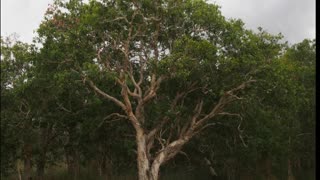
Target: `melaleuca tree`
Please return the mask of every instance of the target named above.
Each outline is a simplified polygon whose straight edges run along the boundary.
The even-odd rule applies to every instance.
[[[31,147],[34,140],[35,133],[32,128],[32,119],[35,113],[32,108],[34,101],[32,94],[29,90],[32,89],[34,62],[36,55],[35,47],[10,38],[11,37],[5,38],[1,37],[1,131],[1,136],[3,137],[1,140],[2,148],[1,159],[3,159],[1,166],[1,170],[5,173],[8,166],[15,171],[19,171],[16,173],[21,176],[22,171],[20,163],[17,162],[18,159],[22,160],[24,164],[24,170],[25,178],[29,178],[31,171],[31,166],[32,156]]]
[[[295,44],[287,50],[283,61],[292,64],[289,72],[292,85],[288,92],[292,94],[290,98],[290,103],[292,108],[288,117],[292,117],[287,125],[288,129],[288,133],[286,135],[288,139],[288,169],[291,170],[291,176],[302,177],[304,172],[309,170],[314,171],[315,145],[315,105],[315,65],[316,61],[315,56],[315,40],[312,41],[305,38],[302,42]]]
[[[228,118],[224,117],[216,120],[214,124],[198,138],[183,151],[189,154],[193,154],[206,147],[202,157],[194,156],[205,166],[205,156],[210,157],[210,153],[215,155],[211,160],[211,165],[220,177],[231,178],[241,177],[266,178],[271,178],[275,176],[281,178],[298,178],[305,177],[309,171],[312,172],[314,167],[312,164],[314,157],[314,111],[314,77],[315,45],[312,41],[306,40],[290,47],[285,44],[276,42],[281,39],[281,36],[273,36],[263,31],[261,31],[251,38],[251,47],[246,45],[247,48],[254,49],[257,57],[261,57],[261,60],[266,60],[264,65],[257,70],[255,77],[258,80],[253,88],[245,95],[243,100],[230,106],[234,112],[240,112],[238,118]],[[269,47],[267,51],[260,51],[260,56],[258,46],[263,47]],[[248,60],[251,56],[245,56],[244,60]],[[269,59],[266,57],[278,57]]]
[[[273,60],[278,54],[279,46],[278,39],[261,32],[260,36],[244,29],[243,24],[240,20],[227,20],[221,15],[218,6],[197,0],[175,1],[168,0],[160,1],[151,1],[147,0],[137,1],[111,1],[104,0],[85,3],[81,1],[55,1],[54,5],[49,8],[39,30],[39,41],[42,45],[41,52],[45,56],[40,63],[48,70],[73,73],[94,92],[104,99],[115,104],[121,110],[115,112],[110,115],[129,120],[135,132],[138,174],[140,180],[149,179],[158,179],[160,166],[176,156],[187,143],[196,135],[206,128],[212,125],[212,121],[221,116],[228,116],[236,118],[240,116],[231,105],[240,100],[244,89],[255,81],[253,77],[259,72],[260,67]],[[109,83],[116,86],[111,89],[104,85]]]
[[[312,165],[306,165],[314,159],[313,150],[314,145],[313,137],[314,137],[312,125],[314,122],[314,60],[315,46],[310,41],[304,40],[303,42],[284,49],[278,58],[266,64],[256,76],[257,82],[255,87],[251,89],[249,94],[243,102],[242,111],[244,134],[247,144],[247,148],[238,148],[240,153],[235,157],[246,157],[241,164],[242,167],[246,166],[250,169],[254,170],[249,174],[256,174],[258,179],[260,175],[267,177],[274,176],[291,179],[295,177],[299,177],[307,171],[312,169]],[[298,58],[300,54],[304,54]],[[305,59],[300,58],[305,56]],[[305,64],[300,62],[305,61]]]

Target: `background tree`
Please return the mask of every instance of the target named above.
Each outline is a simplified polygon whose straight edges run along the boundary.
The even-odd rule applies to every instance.
[[[259,28],[257,33],[245,29],[242,20],[224,18],[216,5],[208,4],[203,1],[116,1],[91,1],[87,3],[80,1],[57,1],[48,8],[44,20],[39,27],[37,40],[42,46],[38,49],[33,45],[2,40],[1,47],[1,102],[1,135],[2,139],[1,170],[9,174],[16,170],[15,166],[20,159],[24,161],[25,173],[18,173],[24,178],[35,176],[32,167],[36,169],[37,179],[46,179],[51,170],[58,168],[68,169],[69,179],[90,178],[120,178],[125,174],[142,179],[158,179],[161,166],[161,179],[169,178],[169,173],[180,172],[179,177],[209,179],[213,177],[225,179],[295,178],[306,177],[305,172],[314,170],[314,66],[315,42],[307,40],[292,46],[280,42],[282,35],[272,35]],[[85,172],[92,174],[86,177]]]

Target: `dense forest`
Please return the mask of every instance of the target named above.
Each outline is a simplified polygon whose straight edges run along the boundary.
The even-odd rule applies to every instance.
[[[31,179],[46,180],[54,179],[95,180],[120,179],[135,180],[181,179],[252,180],[310,180],[315,178],[315,40],[306,39],[292,46],[285,42],[281,34],[273,35],[260,28],[256,31],[246,29],[241,19],[227,19],[222,15],[218,6],[202,0],[92,0],[87,3],[77,0],[64,1],[56,0],[48,8],[31,45],[10,37],[1,37],[1,179],[27,180]]]

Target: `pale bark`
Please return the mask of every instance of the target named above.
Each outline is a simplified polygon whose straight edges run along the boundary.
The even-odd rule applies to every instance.
[[[133,126],[136,132],[137,158],[138,172],[139,180],[159,180],[159,170],[162,164],[173,158],[190,139],[196,134],[209,126],[208,121],[213,119],[217,115],[230,115],[231,113],[222,112],[224,107],[234,101],[241,99],[236,94],[241,90],[249,83],[254,82],[254,80],[249,80],[230,90],[225,92],[215,106],[203,116],[202,107],[204,101],[200,99],[195,108],[193,116],[180,128],[180,124],[176,124],[177,128],[171,128],[167,139],[162,139],[163,126],[172,120],[166,116],[162,117],[157,126],[149,130],[145,128],[145,114],[144,110],[148,103],[153,100],[156,96],[161,83],[166,77],[160,76],[154,71],[149,73],[150,79],[145,81],[144,73],[146,62],[152,57],[147,51],[147,49],[153,49],[153,59],[159,60],[159,52],[158,41],[161,24],[161,18],[154,17],[150,18],[145,17],[139,9],[139,5],[135,4],[136,8],[131,17],[121,17],[115,18],[115,20],[124,19],[128,26],[128,37],[119,42],[113,40],[114,45],[111,47],[115,50],[120,50],[124,56],[121,60],[120,64],[116,64],[113,68],[110,67],[109,58],[105,60],[101,59],[101,55],[103,48],[98,51],[98,59],[100,62],[105,61],[105,68],[118,74],[116,82],[121,88],[121,95],[122,99],[118,99],[102,90],[91,80],[84,74],[82,74],[83,80],[98,94],[106,99],[111,101],[121,108]],[[130,44],[134,38],[143,33],[143,30],[139,29],[134,34],[134,27],[133,20],[137,14],[142,16],[144,21],[154,21],[156,29],[148,43],[141,40],[139,49],[140,69],[138,80],[135,79],[135,75],[133,71],[131,57]],[[198,87],[196,82],[187,85],[189,86],[181,92],[177,93],[176,97],[171,104],[170,110],[174,111],[176,107],[179,103],[183,104],[183,100],[189,93],[204,87]],[[154,155],[149,152],[154,146],[154,140],[158,140],[161,147]],[[128,80],[133,84],[133,91],[129,89]],[[178,133],[173,133],[174,129],[178,129]],[[132,104],[135,104],[134,109]]]
[[[212,165],[211,161],[207,158],[205,156],[204,160],[206,165],[208,166],[209,170],[209,171],[212,177],[213,175],[213,177],[216,176],[217,176],[217,174],[215,170]]]
[[[141,129],[137,131],[136,136],[137,150],[137,154],[138,172],[139,180],[150,180],[149,176],[150,172],[149,159],[148,160],[146,149],[147,151],[146,143],[146,139],[142,129]]]
[[[208,126],[207,121],[218,115],[234,115],[234,114],[223,112],[223,108],[230,103],[241,98],[234,94],[245,87],[249,83],[255,81],[250,79],[250,80],[241,84],[235,88],[228,91],[224,94],[210,112],[201,118],[200,115],[202,112],[203,101],[201,100],[195,107],[193,115],[189,122],[185,123],[177,139],[171,142],[171,133],[166,143],[162,143],[161,130],[164,125],[170,120],[168,117],[164,117],[162,121],[153,129],[147,134],[142,126],[144,122],[144,118],[143,109],[147,102],[154,98],[161,82],[162,78],[160,76],[157,81],[155,74],[153,74],[151,78],[150,87],[145,93],[144,98],[136,94],[133,96],[138,99],[138,104],[135,110],[135,113],[133,113],[132,105],[129,97],[131,93],[124,80],[120,78],[118,81],[122,88],[121,93],[123,100],[123,102],[114,101],[125,111],[129,120],[135,129],[136,133],[137,155],[138,175],[140,180],[159,180],[159,171],[162,164],[171,159],[178,153],[179,153],[184,144],[185,144],[196,134]],[[160,136],[157,138],[162,147],[153,157],[150,153],[150,149],[152,148],[155,137],[160,131]],[[181,94],[178,93],[176,98],[173,102],[171,106],[174,109],[179,100],[185,96],[189,90]],[[92,87],[96,87],[91,81],[90,83]],[[108,99],[113,100],[108,97],[104,96]],[[98,93],[102,94],[99,89]]]
[[[21,180],[22,180],[23,174],[22,169],[23,171],[22,166],[22,162],[18,159],[16,162],[16,168],[18,175],[18,179]]]

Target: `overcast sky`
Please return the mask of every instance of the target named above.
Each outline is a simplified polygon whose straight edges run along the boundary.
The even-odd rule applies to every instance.
[[[210,0],[207,2],[215,3],[221,6],[222,14],[228,18],[240,18],[245,23],[246,27],[255,30],[260,26],[264,29],[273,34],[278,34],[280,31],[290,43],[296,43],[301,41],[305,38],[315,38],[315,0]],[[1,0],[1,36],[7,36],[13,33],[17,33],[19,36],[19,40],[30,43],[35,35],[34,31],[39,25],[48,6],[48,4],[53,2],[53,0]]]

